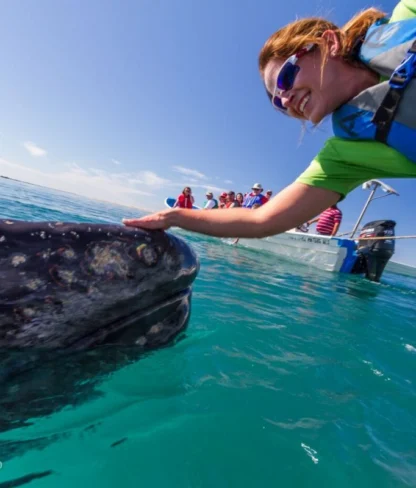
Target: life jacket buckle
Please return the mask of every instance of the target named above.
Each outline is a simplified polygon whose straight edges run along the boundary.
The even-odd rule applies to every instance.
[[[407,80],[407,76],[403,76],[398,73],[397,74],[393,74],[390,79],[390,85],[394,88],[399,89],[403,88]]]
[[[407,52],[408,55],[396,69],[395,69],[390,78],[389,83],[392,88],[401,90],[406,87],[409,82],[414,75],[416,68],[416,41],[414,41],[412,45]]]

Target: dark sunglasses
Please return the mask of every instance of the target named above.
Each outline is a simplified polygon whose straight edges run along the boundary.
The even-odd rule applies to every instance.
[[[300,68],[297,64],[298,60],[313,49],[315,46],[315,44],[309,44],[303,49],[288,58],[284,63],[278,73],[275,86],[273,95],[270,98],[273,106],[278,110],[286,112],[287,109],[282,105],[281,98],[275,93],[278,91],[288,91],[293,87],[295,80]]]

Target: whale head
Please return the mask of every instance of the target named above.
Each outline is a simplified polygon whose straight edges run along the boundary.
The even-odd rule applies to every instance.
[[[149,231],[121,226],[83,223],[35,222],[4,220],[0,222],[0,348],[62,349],[81,350],[105,344],[136,345],[146,349],[167,344],[187,326],[190,312],[191,288],[199,269],[199,261],[192,248],[181,239],[162,231]]]

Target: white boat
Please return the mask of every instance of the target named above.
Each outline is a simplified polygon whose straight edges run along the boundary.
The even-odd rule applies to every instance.
[[[371,192],[352,231],[345,237],[340,236],[336,237],[325,236],[302,231],[298,229],[293,229],[281,234],[261,239],[252,239],[240,238],[237,244],[248,248],[264,250],[285,258],[314,266],[320,269],[332,272],[363,274],[372,281],[378,281],[388,261],[394,253],[395,240],[389,237],[394,237],[395,222],[390,220],[380,220],[367,223],[360,231],[358,237],[354,237],[369,205],[374,200],[392,195],[400,196],[393,188],[378,180],[371,180],[364,183],[362,188]],[[376,192],[379,187],[386,194],[375,197]],[[376,237],[380,239],[370,239]]]

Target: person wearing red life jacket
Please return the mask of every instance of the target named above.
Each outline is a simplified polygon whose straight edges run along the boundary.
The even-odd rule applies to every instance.
[[[192,195],[192,191],[190,187],[185,187],[182,192],[178,197],[173,207],[174,208],[178,207],[179,208],[183,208],[192,209],[192,207],[194,203],[194,198]]]

